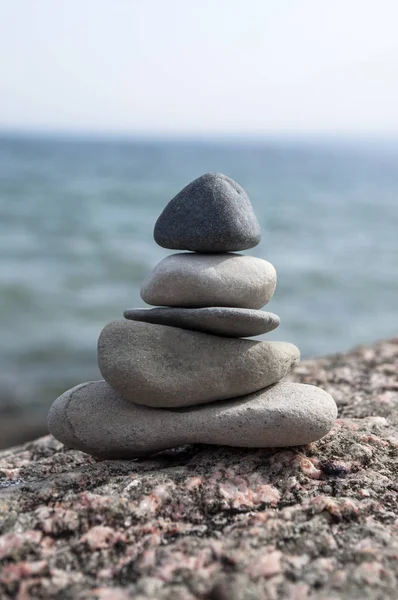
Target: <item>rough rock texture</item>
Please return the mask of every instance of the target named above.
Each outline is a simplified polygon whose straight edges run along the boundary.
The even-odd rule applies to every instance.
[[[333,431],[323,440],[299,449],[247,450],[192,446],[144,460],[97,462],[79,451],[68,451],[50,436],[0,453],[1,492],[0,497],[0,562],[0,598],[35,598],[119,600],[165,600],[306,600],[365,599],[382,600],[396,598],[398,579],[398,338],[346,354],[301,363],[291,378],[297,381],[318,384],[332,394],[339,406],[340,417]]]

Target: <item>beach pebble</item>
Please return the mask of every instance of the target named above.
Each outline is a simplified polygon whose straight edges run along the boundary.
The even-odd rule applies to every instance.
[[[129,320],[145,322],[204,332],[222,336],[237,337],[247,337],[260,335],[271,331],[278,327],[280,321],[277,314],[251,309],[220,307],[208,307],[204,308],[175,308],[131,309],[124,311],[124,317]]]
[[[186,410],[169,410],[144,407],[126,400],[103,381],[82,384],[66,392],[55,401],[51,408],[48,419],[49,429],[53,436],[66,445],[103,459],[126,459],[153,454],[159,451],[189,443],[198,443],[260,448],[303,445],[322,438],[333,427],[337,414],[337,407],[332,397],[324,391],[314,386],[294,383],[280,383],[246,396]]]
[[[205,255],[190,253],[180,253],[171,255],[160,261],[144,281],[141,287],[141,297],[148,304],[159,306],[198,307],[234,307],[258,309],[267,304],[274,294],[276,283],[276,271],[272,264],[262,259],[245,255],[235,254],[209,254]]]
[[[154,231],[154,238],[157,243],[164,248],[195,251],[200,252],[223,252],[243,250],[256,246],[261,238],[260,226],[256,218],[250,201],[246,193],[241,186],[228,177],[219,173],[208,173],[191,182],[169,202],[157,220]]]
[[[292,366],[299,363],[299,349],[291,343],[247,340],[222,337],[195,331],[127,320],[113,321],[103,329],[98,339],[98,364],[103,377],[114,389],[133,402],[156,407],[176,407],[200,404],[247,394],[277,382],[289,372]]]

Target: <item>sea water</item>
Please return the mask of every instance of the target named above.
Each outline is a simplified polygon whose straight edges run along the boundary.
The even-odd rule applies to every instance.
[[[281,317],[281,326],[265,338],[287,340],[299,345],[303,358],[346,350],[358,344],[398,334],[398,146],[392,144],[297,141],[267,141],[261,142],[92,140],[10,137],[2,136],[0,144],[0,406],[25,404],[43,411],[61,391],[83,381],[101,378],[96,363],[96,340],[101,329],[110,320],[121,318],[125,308],[144,306],[139,293],[140,284],[152,267],[170,252],[155,245],[152,227],[165,204],[185,185],[205,172],[223,172],[240,183],[250,196],[264,235],[259,246],[247,252],[271,261],[278,271],[277,291],[267,308]]]

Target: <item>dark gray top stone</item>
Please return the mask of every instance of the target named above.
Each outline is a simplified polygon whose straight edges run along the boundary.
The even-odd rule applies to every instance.
[[[202,252],[225,252],[249,249],[257,245],[261,238],[261,231],[250,201],[245,191],[234,181],[221,173],[208,173],[191,182],[168,203],[155,224],[154,235],[155,241],[164,248]]]

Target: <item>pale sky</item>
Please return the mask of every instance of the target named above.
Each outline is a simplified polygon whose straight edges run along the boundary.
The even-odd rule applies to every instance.
[[[0,0],[0,128],[32,129],[160,135],[225,134],[275,135],[282,134],[355,134],[398,135],[398,0]]]

